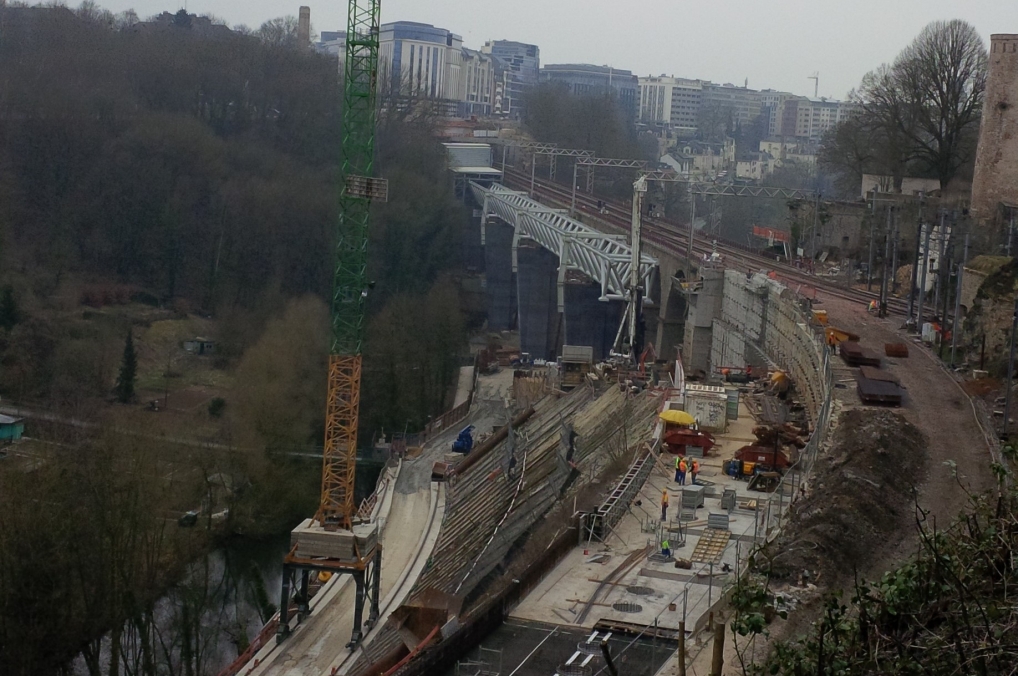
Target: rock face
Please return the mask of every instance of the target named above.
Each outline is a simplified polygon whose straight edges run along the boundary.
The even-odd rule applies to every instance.
[[[1003,374],[1008,355],[1015,296],[1018,289],[1018,259],[1009,259],[1006,263],[989,273],[976,292],[972,305],[965,317],[961,341],[965,348],[969,364],[978,365],[980,353],[984,351],[986,359],[985,367]],[[985,349],[982,343],[985,336]]]
[[[1018,34],[993,34],[991,40],[986,87],[973,181],[971,205],[975,218],[984,225],[997,225],[1005,215],[1003,205],[1018,206]]]

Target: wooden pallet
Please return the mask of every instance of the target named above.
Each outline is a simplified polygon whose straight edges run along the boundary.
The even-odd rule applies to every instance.
[[[693,562],[713,564],[719,563],[731,536],[731,531],[709,528],[701,534],[691,558]]]

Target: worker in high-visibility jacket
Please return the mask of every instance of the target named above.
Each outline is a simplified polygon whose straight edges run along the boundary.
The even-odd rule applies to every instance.
[[[661,500],[661,522],[667,521],[667,512],[669,504],[669,496],[667,490],[663,490]]]
[[[680,458],[678,469],[678,477],[677,482],[680,486],[685,484],[685,478],[688,468],[688,466],[685,458]]]
[[[697,476],[700,470],[700,466],[698,460],[694,459],[690,470],[691,478],[691,484],[696,485],[697,483]]]
[[[674,460],[675,474],[675,481],[677,484],[681,484],[680,465],[682,458],[683,457],[676,455]]]
[[[661,544],[662,555],[667,558],[671,557],[670,543],[666,538]]]

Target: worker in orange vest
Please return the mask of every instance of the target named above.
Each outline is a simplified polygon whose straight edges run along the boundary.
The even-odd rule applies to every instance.
[[[669,496],[667,490],[663,490],[661,500],[661,521],[663,522],[667,521],[667,512],[669,504]]]
[[[685,458],[681,458],[679,464],[679,469],[678,473],[679,479],[678,481],[679,485],[685,485],[685,478],[688,468],[688,466]]]
[[[691,473],[691,484],[696,485],[697,481],[697,476],[699,472],[700,468],[699,462],[695,458],[692,462]]]

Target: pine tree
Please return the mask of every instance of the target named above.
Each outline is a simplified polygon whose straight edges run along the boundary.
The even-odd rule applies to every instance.
[[[17,301],[14,295],[13,288],[9,285],[5,285],[0,293],[0,327],[10,330],[20,319],[20,313]]]
[[[137,358],[133,344],[132,332],[129,330],[126,341],[120,370],[115,389],[117,400],[122,403],[127,403],[134,399],[134,389],[137,371]]]

